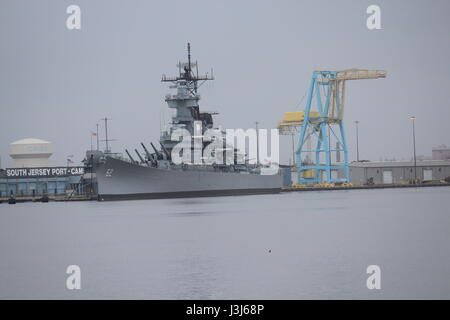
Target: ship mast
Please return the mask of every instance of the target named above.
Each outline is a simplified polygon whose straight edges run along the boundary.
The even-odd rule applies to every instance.
[[[177,67],[178,65],[179,71],[179,75],[175,77],[168,77],[165,75],[163,75],[161,81],[164,82],[171,82],[175,84],[179,81],[186,80],[186,86],[189,90],[191,94],[195,95],[199,87],[205,82],[210,80],[214,80],[214,78],[211,69],[211,75],[206,74],[204,75],[198,75],[198,69],[197,62],[191,62],[191,50],[190,43],[187,43],[187,47],[188,59],[187,63],[185,62],[178,62]],[[195,75],[191,67],[196,66],[196,73]]]

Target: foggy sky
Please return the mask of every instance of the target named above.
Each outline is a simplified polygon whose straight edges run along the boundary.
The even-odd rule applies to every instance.
[[[410,114],[416,116],[417,154],[430,155],[432,146],[449,144],[450,94],[448,77],[450,73],[449,1],[335,1],[113,1],[34,1],[0,0],[0,155],[3,167],[13,166],[9,155],[9,143],[26,137],[40,138],[54,142],[54,154],[51,159],[51,165],[64,165],[68,154],[73,154],[77,163],[83,159],[85,150],[90,149],[90,133],[102,117],[110,116],[110,137],[118,140],[112,143],[113,151],[138,148],[140,142],[158,141],[161,119],[168,121],[171,114],[164,101],[164,95],[170,92],[166,84],[160,82],[162,74],[177,75],[176,62],[185,59],[187,41],[191,42],[193,59],[199,61],[200,71],[206,72],[213,68],[216,80],[201,87],[200,109],[220,111],[215,120],[225,128],[250,128],[258,120],[261,128],[274,128],[286,111],[301,111],[305,104],[298,105],[309,84],[311,73],[314,69],[370,68],[387,70],[387,79],[353,81],[347,85],[345,125],[351,160],[356,158],[355,120],[360,120],[360,158],[374,160],[384,158],[411,159],[412,145]],[[369,31],[366,27],[366,7],[377,3],[381,8],[382,30]],[[68,30],[65,23],[67,18],[66,9],[71,3],[81,6],[81,30]],[[291,154],[290,137],[282,137],[281,144],[282,161],[286,163]]]

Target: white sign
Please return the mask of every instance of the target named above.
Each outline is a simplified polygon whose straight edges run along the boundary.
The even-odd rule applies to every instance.
[[[51,167],[47,168],[6,168],[6,175],[8,178],[19,177],[50,177],[69,176],[73,176],[80,175],[84,174],[84,167]]]

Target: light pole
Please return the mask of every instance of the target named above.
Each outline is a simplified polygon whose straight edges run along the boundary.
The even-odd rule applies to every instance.
[[[259,165],[259,130],[258,126],[259,122],[257,120],[255,123],[256,130],[257,146],[256,150],[257,154],[257,165]]]
[[[415,134],[415,121],[416,117],[411,115],[410,120],[412,120],[412,127],[413,143],[414,161],[414,175],[415,179],[414,180],[414,184],[418,183],[417,182],[417,168],[416,155],[416,151]]]
[[[357,157],[357,162],[359,162],[359,134],[358,127],[359,121],[357,120],[355,121],[356,129],[356,141]]]
[[[292,142],[292,154],[293,160],[292,164],[293,162],[293,167],[295,167],[295,163],[296,159],[295,158],[295,133],[293,130],[291,134]]]

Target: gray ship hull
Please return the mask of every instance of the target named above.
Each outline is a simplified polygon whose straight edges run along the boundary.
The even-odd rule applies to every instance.
[[[156,199],[161,198],[198,197],[260,194],[276,193],[281,192],[282,178],[279,174],[273,175],[264,175],[249,173],[240,173],[216,171],[163,169],[139,165],[115,158],[107,157],[105,162],[95,168],[98,186],[98,200]]]

